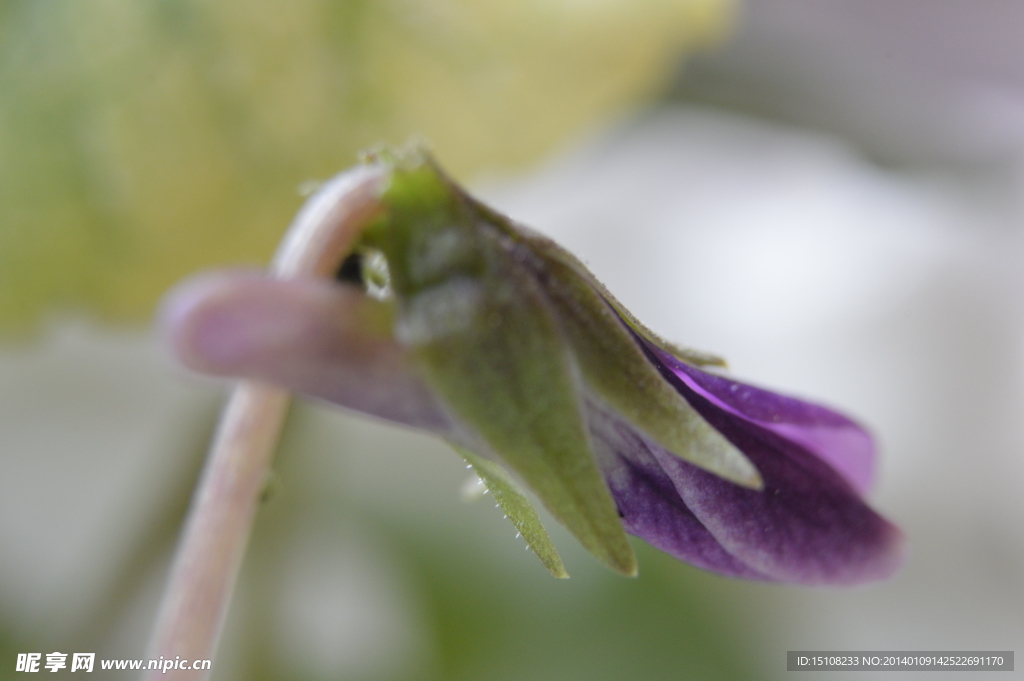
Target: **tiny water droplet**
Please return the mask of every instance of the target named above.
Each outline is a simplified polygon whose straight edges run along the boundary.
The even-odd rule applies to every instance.
[[[467,503],[473,502],[478,500],[487,492],[486,483],[473,473],[461,486],[459,492],[460,498]]]

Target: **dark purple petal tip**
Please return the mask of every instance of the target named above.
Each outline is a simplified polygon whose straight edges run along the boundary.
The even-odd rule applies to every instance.
[[[610,411],[592,403],[588,411],[598,457],[628,532],[693,565],[728,576],[812,585],[851,585],[887,578],[901,565],[904,555],[902,533],[861,499],[870,482],[874,459],[873,443],[867,432],[847,417],[825,408],[700,371],[641,339],[653,362],[694,409],[747,456],[764,478],[763,490],[746,489],[696,467],[665,450]]]

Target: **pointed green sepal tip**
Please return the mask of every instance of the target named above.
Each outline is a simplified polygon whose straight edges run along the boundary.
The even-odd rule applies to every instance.
[[[546,297],[555,312],[562,333],[589,390],[630,423],[679,458],[744,487],[761,489],[763,485],[759,472],[742,452],[706,421],[662,375],[657,366],[645,352],[642,343],[646,342],[660,347],[664,344],[632,317],[574,257],[544,237],[526,233],[521,236],[544,265],[544,273],[550,284],[545,288]],[[701,353],[689,353],[708,364],[721,360]]]
[[[499,506],[527,544],[530,549],[553,576],[562,579],[570,578],[561,559],[539,517],[526,495],[504,470],[498,465],[461,447],[453,447],[467,462],[492,495]]]

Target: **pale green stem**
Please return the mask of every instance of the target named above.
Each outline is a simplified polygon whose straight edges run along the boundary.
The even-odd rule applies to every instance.
[[[286,390],[245,380],[237,385],[225,408],[193,500],[162,601],[147,660],[189,661],[213,659],[262,491],[291,396]],[[272,270],[279,279],[303,276],[332,277],[357,234],[380,210],[378,198],[383,173],[374,167],[360,167],[333,178],[305,203],[290,227],[275,256]],[[199,680],[208,678],[211,671],[171,669],[164,673],[163,669],[146,671],[146,681]]]

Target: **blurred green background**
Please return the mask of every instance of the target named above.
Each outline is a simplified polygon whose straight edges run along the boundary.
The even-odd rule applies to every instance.
[[[829,591],[731,581],[685,566],[637,542],[641,577],[625,580],[602,570],[557,526],[552,533],[573,578],[553,581],[487,500],[469,506],[458,499],[467,473],[456,456],[432,439],[305,401],[296,404],[277,460],[274,492],[261,511],[215,668],[214,679],[566,679],[579,681],[784,678],[785,650],[1007,650],[1024,645],[1024,418],[1024,170],[1024,12],[1009,0],[975,3],[784,0],[490,1],[486,0],[62,1],[0,0],[0,679],[13,678],[17,652],[96,652],[99,659],[141,657],[185,508],[227,385],[176,368],[149,327],[154,305],[165,288],[198,268],[263,265],[309,187],[351,164],[360,147],[423,135],[454,174],[497,208],[553,236],[582,257],[637,316],[674,341],[724,354],[739,377],[840,406],[872,426],[883,453],[873,504],[907,531],[911,560],[892,581],[856,590]]]
[[[728,24],[732,0],[651,0],[620,2],[457,0],[264,0],[239,2],[97,0],[46,2],[3,0],[0,9],[0,333],[34,322],[42,309],[77,307],[119,320],[145,318],[159,294],[187,272],[217,264],[264,264],[300,201],[297,189],[354,164],[358,150],[382,143],[401,144],[414,135],[425,138],[456,176],[526,166],[586,129],[621,114],[665,88],[684,49],[717,39]]]

